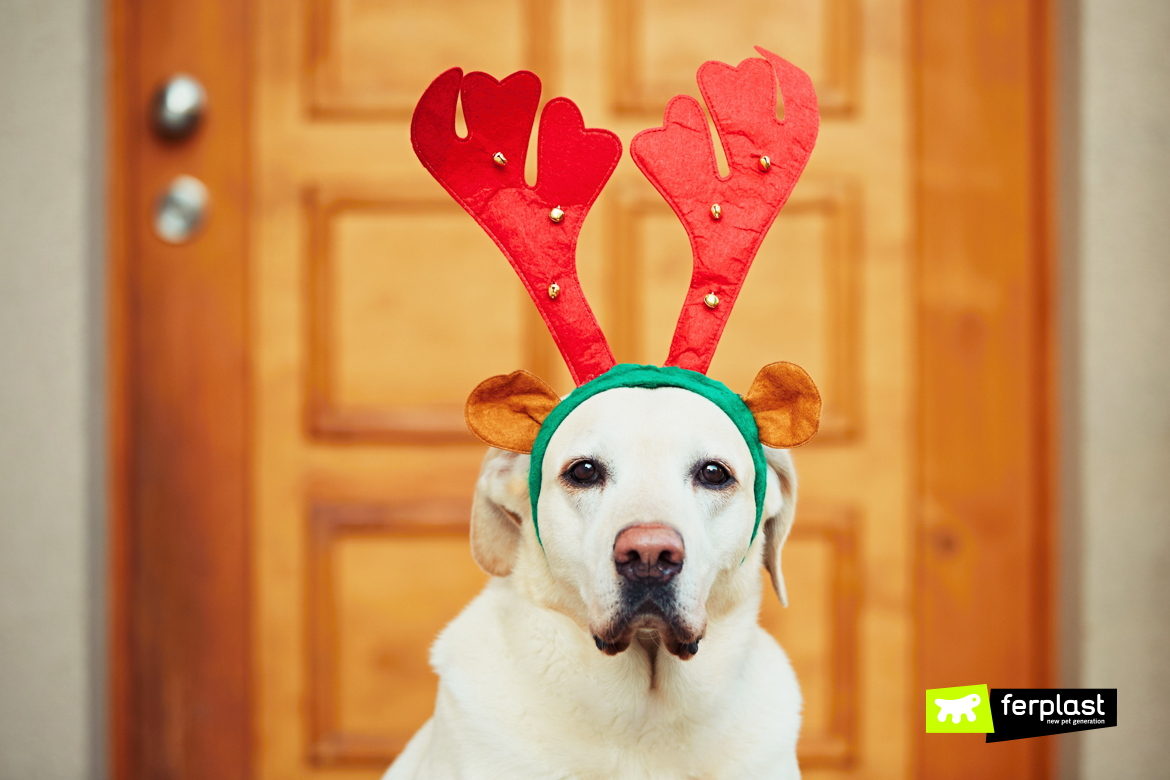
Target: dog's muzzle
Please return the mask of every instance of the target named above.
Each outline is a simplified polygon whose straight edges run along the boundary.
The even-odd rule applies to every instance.
[[[666,650],[685,660],[697,653],[700,634],[687,625],[679,613],[670,584],[683,568],[686,553],[681,535],[674,529],[662,524],[645,524],[628,527],[619,533],[614,542],[614,561],[616,573],[623,579],[620,610],[610,625],[593,637],[598,648],[609,655],[615,655],[627,649],[635,632],[642,630],[656,630]]]

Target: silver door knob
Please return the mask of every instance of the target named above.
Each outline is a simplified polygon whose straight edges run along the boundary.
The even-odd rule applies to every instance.
[[[209,194],[205,185],[197,178],[187,175],[182,175],[175,178],[165,190],[156,198],[153,217],[153,225],[156,235],[165,242],[173,244],[181,244],[190,240],[198,231],[205,221],[209,200]]]
[[[202,84],[192,76],[180,73],[173,76],[161,85],[156,91],[152,102],[151,113],[155,130],[162,137],[169,140],[180,140],[189,136],[196,130],[205,111],[207,100],[207,94]]]

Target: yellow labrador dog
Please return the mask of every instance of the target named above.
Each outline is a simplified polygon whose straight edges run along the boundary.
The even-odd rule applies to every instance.
[[[385,775],[385,780],[563,779],[799,778],[796,747],[801,718],[801,692],[784,650],[758,625],[761,563],[769,572],[778,597],[787,603],[779,556],[794,519],[797,479],[788,450],[766,448],[767,486],[760,531],[751,543],[756,514],[753,459],[742,434],[716,403],[686,389],[625,387],[597,394],[573,410],[554,433],[545,452],[538,505],[539,541],[529,505],[529,455],[489,449],[476,487],[471,525],[471,548],[476,562],[493,576],[486,588],[438,637],[431,654],[440,682],[435,711]]]

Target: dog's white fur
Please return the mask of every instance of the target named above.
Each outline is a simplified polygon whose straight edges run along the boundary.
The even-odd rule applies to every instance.
[[[768,487],[760,533],[748,550],[754,519],[753,466],[749,450],[732,421],[712,402],[684,389],[619,388],[592,397],[569,415],[553,436],[545,455],[538,511],[543,551],[531,522],[528,485],[529,456],[491,449],[485,458],[475,492],[471,537],[474,558],[495,578],[439,636],[432,650],[432,664],[441,679],[434,713],[387,772],[384,780],[631,778],[799,778],[796,750],[802,695],[784,650],[758,625],[761,561],[769,567],[778,596],[785,600],[778,559],[795,511],[796,478],[788,451],[767,449]],[[599,651],[593,638],[611,624],[621,606],[613,553],[615,536],[629,525],[653,522],[676,528],[685,542],[685,563],[675,579],[679,625],[702,638],[697,655],[684,661],[660,648],[668,630],[637,630],[627,650],[612,656]],[[605,485],[575,490],[561,475],[584,456],[605,465]],[[733,488],[717,492],[694,481],[696,465],[712,460],[725,464],[737,480]]]

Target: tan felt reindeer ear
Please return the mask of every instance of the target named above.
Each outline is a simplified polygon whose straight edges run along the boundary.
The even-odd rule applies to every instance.
[[[778,362],[766,366],[760,370],[743,400],[753,415],[758,427],[760,442],[774,448],[792,448],[807,442],[818,430],[822,402],[815,384],[807,372],[793,363]]]
[[[480,383],[471,393],[466,403],[465,414],[468,427],[478,438],[492,447],[524,454],[530,453],[544,420],[561,400],[551,387],[534,375],[524,370],[518,370],[510,374],[494,376]]]

